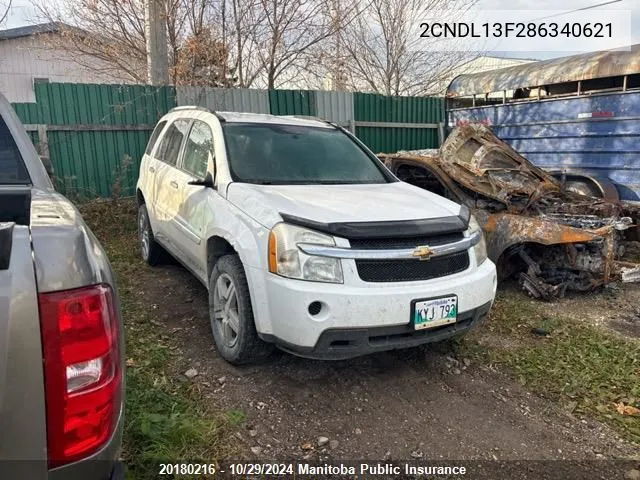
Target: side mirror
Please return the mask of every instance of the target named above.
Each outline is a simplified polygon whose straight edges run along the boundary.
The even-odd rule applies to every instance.
[[[54,174],[54,171],[52,163],[49,157],[44,156],[40,156],[40,158],[46,171],[48,175],[52,178]]]
[[[215,189],[214,180],[211,174],[211,173],[208,172],[203,180],[199,180],[189,181],[188,183],[189,185],[200,186],[207,188]]]

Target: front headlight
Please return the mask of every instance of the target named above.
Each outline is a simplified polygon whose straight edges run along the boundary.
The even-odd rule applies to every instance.
[[[333,237],[304,228],[284,223],[279,223],[271,231],[269,237],[268,257],[269,261],[269,271],[285,277],[313,281],[333,283],[343,283],[343,277],[340,260],[333,258],[307,255],[298,248],[298,243],[305,243],[321,245],[336,245]]]
[[[473,215],[470,218],[468,229],[466,233],[468,237],[477,231],[480,231],[481,238],[479,242],[473,247],[475,253],[477,265],[481,265],[487,258],[487,251],[485,239],[484,235],[480,226]]]

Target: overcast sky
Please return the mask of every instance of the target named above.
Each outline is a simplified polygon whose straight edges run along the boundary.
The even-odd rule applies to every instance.
[[[492,10],[555,10],[562,8],[568,11],[603,3],[608,0],[523,0],[478,0],[477,8]],[[640,0],[622,0],[614,4],[598,7],[607,10],[619,9],[631,11],[631,43],[640,43]],[[34,10],[29,0],[13,0],[12,12],[5,28],[17,27],[34,23]],[[521,57],[542,59],[562,56],[574,53],[570,51],[564,52],[535,51],[525,52],[507,52],[495,50],[488,53],[499,56]],[[557,17],[556,21],[565,20],[571,20],[571,14]],[[513,21],[518,21],[517,13],[514,12]],[[597,17],[597,8],[590,11]]]

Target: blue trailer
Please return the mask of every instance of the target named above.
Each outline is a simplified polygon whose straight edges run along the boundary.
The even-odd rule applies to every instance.
[[[584,193],[613,199],[640,200],[640,43],[619,51],[597,52],[531,63],[488,72],[458,76],[449,85],[446,98],[446,114],[448,130],[465,123],[482,123],[491,126],[495,134],[532,162],[566,181],[570,188]]]

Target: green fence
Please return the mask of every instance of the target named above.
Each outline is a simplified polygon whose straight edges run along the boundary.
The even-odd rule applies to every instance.
[[[26,126],[40,152],[49,156],[54,167],[56,187],[64,193],[82,198],[105,197],[113,195],[133,195],[138,174],[139,163],[152,130],[158,119],[175,106],[175,90],[171,87],[131,86],[80,84],[51,84],[35,84],[36,104],[13,104],[16,112]]]
[[[165,87],[51,83],[43,84],[35,84],[36,103],[13,104],[15,109],[41,153],[49,156],[54,166],[57,188],[66,194],[84,198],[133,195],[138,174],[139,163],[152,130],[158,119],[176,105],[195,102],[184,100],[184,92],[195,87]],[[437,126],[443,119],[443,99],[420,97],[387,97],[371,94],[287,90],[263,91],[209,89],[200,98],[213,99],[215,108],[265,112],[282,115],[321,116],[353,130],[374,152],[392,152],[403,149],[437,148],[438,144]]]
[[[419,97],[390,97],[374,94],[354,93],[354,111],[356,130],[356,136],[375,152],[393,153],[399,150],[412,150],[438,147],[438,124],[442,122],[444,117],[444,106],[441,98]],[[393,123],[398,126],[363,126],[376,123],[381,124]]]
[[[268,92],[269,98],[270,113],[276,115],[287,115],[316,116],[317,114],[315,92],[302,90],[272,90]]]

